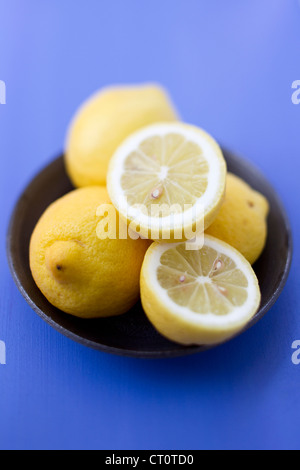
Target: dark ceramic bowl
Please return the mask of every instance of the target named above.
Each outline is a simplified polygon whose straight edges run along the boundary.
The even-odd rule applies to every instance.
[[[65,171],[63,157],[60,156],[41,171],[29,184],[19,199],[12,215],[7,236],[7,254],[12,275],[21,293],[35,312],[54,328],[68,337],[84,345],[100,350],[121,355],[152,358],[179,356],[199,352],[209,348],[205,346],[183,346],[167,340],[156,331],[146,318],[140,303],[136,304],[128,313],[116,317],[88,320],[81,319],[68,315],[51,305],[36,286],[31,274],[29,264],[29,243],[32,232],[40,216],[50,203],[73,189]],[[284,209],[274,190],[260,172],[248,162],[223,149],[229,170],[242,178],[267,197],[270,205],[270,212],[268,218],[268,236],[266,246],[260,258],[253,266],[259,281],[262,297],[260,308],[256,314],[246,326],[243,331],[249,328],[262,318],[274,303],[282,290],[287,278],[290,266],[292,253],[292,243],[290,225]]]

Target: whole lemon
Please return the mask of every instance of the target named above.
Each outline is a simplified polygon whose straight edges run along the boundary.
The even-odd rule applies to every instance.
[[[261,194],[253,189],[244,181],[240,178],[230,173],[227,174],[225,200],[216,218],[205,232],[226,242],[235,248],[252,264],[256,261],[262,252],[265,245],[267,234],[267,217],[269,209],[269,205],[267,199]]]
[[[124,313],[132,307],[139,297],[139,281],[140,271],[144,256],[149,244],[149,240],[126,238],[120,240],[119,235],[120,231],[128,235],[127,228],[117,217],[116,212],[111,204],[105,188],[96,186],[77,189],[72,191],[49,206],[39,220],[32,234],[30,245],[30,266],[33,277],[38,287],[51,304],[65,312],[83,318],[89,318],[110,316]],[[113,237],[113,228],[116,228],[116,239],[106,237],[99,229],[99,223],[104,222],[110,227],[108,234]],[[97,214],[102,215],[102,219]]]
[[[92,185],[102,185],[106,183],[106,176],[109,160],[121,142],[132,132],[149,124],[161,121],[174,121],[178,119],[176,112],[166,92],[161,86],[146,84],[137,86],[113,86],[102,89],[81,106],[70,125],[67,136],[65,156],[66,167],[70,178],[76,187],[80,187]]]

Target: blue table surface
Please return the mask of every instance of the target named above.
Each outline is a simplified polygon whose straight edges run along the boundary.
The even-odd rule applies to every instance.
[[[300,303],[299,188],[300,156],[299,152],[300,106],[292,103],[292,83],[300,77],[300,2],[296,0],[206,0],[83,0],[54,0],[47,2],[36,0],[0,0],[0,79],[6,83],[6,105],[0,105],[1,205],[1,232],[0,339],[6,345],[6,364],[0,364],[0,449],[174,449],[299,449],[299,382],[300,366],[292,363],[292,343],[300,338]],[[184,121],[203,127],[220,142],[255,163],[275,187],[285,206],[292,226],[294,241],[293,263],[287,283],[278,301],[263,319],[244,334],[218,348],[188,357],[158,360],[145,360],[115,356],[90,349],[74,342],[54,330],[32,311],[15,286],[6,262],[5,239],[8,222],[15,202],[23,188],[38,171],[62,150],[68,124],[79,104],[98,88],[111,83],[138,83],[157,81],[168,89]]]

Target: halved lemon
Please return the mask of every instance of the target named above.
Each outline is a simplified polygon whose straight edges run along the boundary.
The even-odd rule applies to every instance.
[[[249,262],[234,248],[222,241],[205,234],[203,247],[197,251],[190,251],[186,249],[186,243],[181,243],[172,245],[164,243],[153,243],[146,252],[141,272],[141,299],[144,310],[149,320],[160,333],[169,339],[182,344],[189,345],[193,344],[202,345],[219,343],[239,332],[255,314],[260,304],[260,291],[257,278]]]
[[[219,146],[213,138],[206,132],[194,126],[182,123],[160,123],[145,127],[131,135],[121,144],[111,159],[107,177],[107,188],[112,202],[120,214],[134,230],[145,237],[153,240],[178,241],[192,239],[197,232],[201,233],[210,225],[217,215],[222,203],[225,190],[226,170],[226,164]]]

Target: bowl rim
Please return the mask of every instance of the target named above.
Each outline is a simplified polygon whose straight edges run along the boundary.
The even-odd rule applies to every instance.
[[[185,356],[205,351],[219,346],[242,334],[260,320],[275,303],[282,291],[285,285],[290,271],[293,253],[293,241],[291,225],[285,208],[277,192],[258,168],[250,161],[229,150],[226,146],[221,146],[222,151],[226,160],[226,155],[230,155],[230,160],[238,163],[242,160],[252,174],[256,174],[263,179],[265,185],[272,194],[273,198],[280,209],[281,215],[284,221],[285,230],[287,235],[287,242],[286,257],[282,274],[274,292],[263,306],[260,306],[257,312],[245,326],[245,327],[230,338],[222,342],[215,344],[202,346],[198,345],[187,346],[177,345],[178,349],[166,350],[148,350],[142,351],[135,349],[129,350],[103,344],[83,337],[62,326],[47,315],[32,299],[23,286],[18,274],[18,270],[15,266],[14,259],[12,236],[19,212],[22,210],[22,201],[26,198],[26,194],[43,173],[49,171],[49,167],[56,165],[64,156],[63,152],[47,163],[38,171],[34,175],[23,188],[16,200],[9,220],[6,237],[6,253],[10,272],[18,289],[31,308],[47,323],[57,331],[72,340],[76,342],[92,349],[121,356],[149,359]]]

